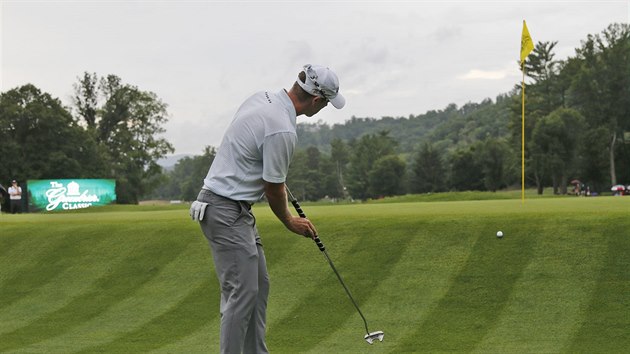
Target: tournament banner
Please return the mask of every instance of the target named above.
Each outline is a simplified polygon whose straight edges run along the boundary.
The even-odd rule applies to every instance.
[[[57,180],[28,180],[27,184],[29,200],[29,211],[34,212],[40,211],[44,212],[81,209],[110,204],[116,202],[116,195],[115,188],[116,184],[114,179],[59,179]]]

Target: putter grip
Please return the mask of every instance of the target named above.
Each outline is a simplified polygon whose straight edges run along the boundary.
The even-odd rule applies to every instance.
[[[306,216],[300,206],[297,200],[293,200],[291,201],[294,207],[301,218],[306,218]]]
[[[305,214],[301,208],[297,200],[292,200],[291,202],[293,205],[298,214],[301,218],[306,218]],[[318,247],[320,251],[324,252],[325,251],[325,247],[319,238],[319,237],[315,236],[314,241]]]
[[[316,236],[314,239],[314,240],[320,251],[324,252],[325,251],[325,247],[319,238],[319,237]]]

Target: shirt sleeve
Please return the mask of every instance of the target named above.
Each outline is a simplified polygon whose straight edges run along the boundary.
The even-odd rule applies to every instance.
[[[297,141],[297,137],[296,133],[284,132],[282,133],[278,133],[265,137],[263,145],[263,180],[272,183],[281,183],[285,182],[288,172],[289,166]]]

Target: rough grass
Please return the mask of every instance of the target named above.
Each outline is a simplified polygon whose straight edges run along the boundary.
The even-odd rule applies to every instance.
[[[331,257],[369,321],[370,330],[384,330],[386,341],[370,346],[363,341],[363,324],[317,247],[308,240],[287,233],[264,204],[254,207],[272,278],[268,317],[268,344],[273,353],[521,352],[613,353],[626,351],[630,346],[630,237],[630,197],[600,197],[596,198],[533,198],[522,204],[519,199],[451,202],[375,203],[328,206],[307,204],[304,211],[315,223]],[[77,213],[0,215],[0,352],[23,353],[205,353],[218,351],[219,293],[208,248],[197,225],[189,220],[185,207],[156,205],[147,207],[110,207]],[[495,232],[503,230],[504,239],[496,239]]]

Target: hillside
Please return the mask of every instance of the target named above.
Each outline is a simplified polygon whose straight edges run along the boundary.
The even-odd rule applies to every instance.
[[[431,142],[442,148],[446,148],[462,144],[469,144],[487,137],[509,137],[509,130],[511,115],[512,99],[507,95],[499,95],[494,102],[488,98],[480,103],[468,103],[461,107],[452,104],[441,110],[427,112],[423,114],[406,117],[359,118],[353,117],[342,124],[329,125],[324,123],[298,123],[298,136],[301,147],[316,146],[322,151],[330,152],[330,143],[335,137],[349,142],[366,134],[375,133],[385,130],[397,141],[401,153],[411,152],[425,142]]]

